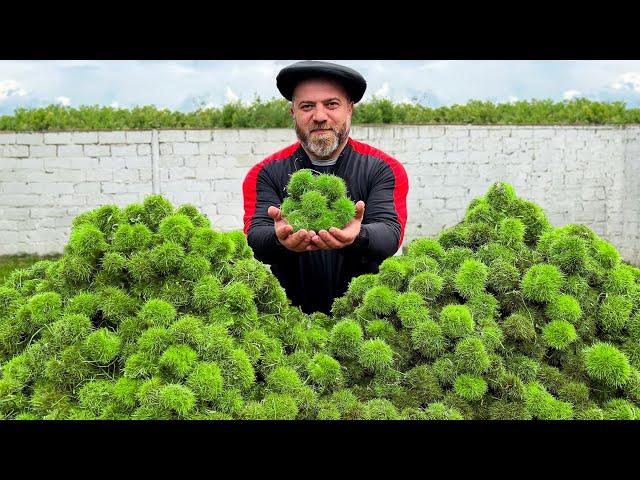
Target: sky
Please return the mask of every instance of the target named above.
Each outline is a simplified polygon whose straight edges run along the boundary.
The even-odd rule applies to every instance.
[[[148,105],[186,112],[202,107],[218,107],[230,101],[250,102],[257,96],[264,100],[281,97],[276,87],[275,78],[279,70],[296,60],[273,60],[149,61],[127,60],[122,61],[92,60],[34,61],[0,60],[0,114],[12,114],[16,108],[40,107],[55,104],[77,107],[81,105],[96,105],[129,108],[139,105]],[[580,97],[601,101],[623,101],[630,107],[640,107],[640,60],[594,61],[464,60],[343,60],[321,59],[352,67],[364,75],[368,85],[363,100],[385,97],[397,102],[417,102],[432,107],[465,103],[472,99],[499,102],[513,102],[518,100],[549,99],[559,101]]]

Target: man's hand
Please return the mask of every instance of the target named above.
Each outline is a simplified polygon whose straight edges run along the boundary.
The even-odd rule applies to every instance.
[[[274,206],[270,206],[267,212],[270,217],[274,219],[274,226],[276,235],[281,244],[291,251],[298,252],[306,252],[311,244],[311,238],[315,236],[315,232],[302,229],[293,234],[293,228],[287,221],[282,218],[280,209]]]
[[[365,204],[362,200],[356,203],[356,215],[344,228],[340,229],[332,227],[327,231],[323,229],[318,232],[318,234],[311,237],[312,244],[307,247],[307,250],[330,249],[340,249],[352,244],[359,233],[364,214]]]

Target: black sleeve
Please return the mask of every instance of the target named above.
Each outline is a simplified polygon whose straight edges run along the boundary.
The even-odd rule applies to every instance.
[[[406,208],[400,205],[406,205],[406,197],[408,186],[408,180],[402,166],[395,174],[386,162],[377,170],[372,181],[372,187],[365,203],[365,211],[360,234],[354,243],[347,248],[363,255],[384,258],[394,255],[400,247],[401,233],[404,228],[405,220],[401,220],[398,209],[405,208],[405,219],[406,219]],[[399,192],[400,198],[396,198],[396,192]]]
[[[255,204],[250,198],[248,206],[247,192],[245,195],[245,214],[247,214],[247,209],[255,207],[254,213],[249,217],[250,223],[247,232],[247,241],[254,253],[255,258],[265,263],[270,264],[281,262],[294,253],[282,245],[275,235],[274,221],[267,213],[269,206],[280,207],[282,201],[276,184],[264,169],[260,169],[255,180]],[[254,172],[250,172],[248,178]]]

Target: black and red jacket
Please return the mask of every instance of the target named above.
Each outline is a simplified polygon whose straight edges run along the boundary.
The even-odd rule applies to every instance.
[[[269,206],[279,207],[286,196],[285,188],[293,172],[305,168],[316,169],[299,142],[273,154],[251,168],[243,183],[244,209],[244,232],[256,258],[269,265],[294,305],[299,305],[305,314],[317,311],[329,313],[333,300],[344,293],[350,280],[354,277],[366,273],[377,273],[379,265],[383,260],[395,254],[402,244],[407,217],[406,200],[408,189],[408,177],[401,163],[378,149],[349,138],[331,173],[344,179],[347,187],[347,194],[354,203],[361,200],[365,202],[365,211],[360,234],[354,243],[342,249],[309,251],[299,253],[288,250],[280,243],[275,234],[274,221],[267,213]]]

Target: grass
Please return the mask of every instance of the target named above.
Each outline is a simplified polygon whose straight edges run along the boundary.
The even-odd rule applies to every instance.
[[[20,255],[16,255],[0,256],[0,284],[2,284],[8,275],[14,270],[20,268],[26,268],[35,263],[41,260],[53,260],[59,258],[60,255],[53,255],[41,256],[30,254],[22,254]]]

